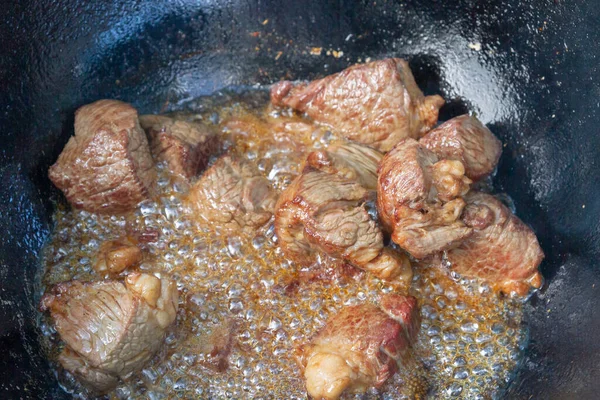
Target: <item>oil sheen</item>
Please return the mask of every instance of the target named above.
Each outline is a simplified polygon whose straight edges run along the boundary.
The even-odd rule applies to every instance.
[[[135,232],[153,232],[159,239],[143,246],[144,258],[138,270],[170,277],[178,282],[180,303],[177,321],[168,334],[163,348],[153,361],[105,397],[113,399],[178,399],[195,398],[218,399],[307,399],[302,378],[293,356],[295,348],[308,341],[324,324],[328,317],[347,305],[375,302],[380,294],[392,291],[388,284],[359,271],[339,272],[342,268],[336,261],[324,257],[313,267],[302,269],[284,257],[277,244],[272,221],[249,236],[222,234],[217,227],[199,224],[182,204],[190,183],[169,173],[164,165],[158,164],[158,194],[129,214],[116,216],[98,215],[59,205],[54,216],[55,228],[43,252],[42,290],[53,284],[73,279],[100,280],[92,266],[96,252],[103,241],[119,238]],[[425,381],[429,388],[427,398],[455,398],[484,399],[500,397],[519,364],[528,337],[522,323],[521,302],[500,297],[483,283],[462,278],[451,272],[450,266],[440,262],[414,265],[415,274],[411,292],[418,299],[422,320],[420,334],[415,347],[416,365],[413,378],[397,374],[378,390],[372,389],[364,394],[345,394],[346,399],[398,399],[415,397]],[[279,192],[298,174],[307,150],[326,147],[338,139],[328,130],[314,126],[300,116],[271,109],[264,91],[253,91],[224,93],[194,100],[177,117],[210,125],[222,134],[224,151],[234,151],[255,163]],[[231,334],[231,350],[225,363],[215,369],[210,356],[203,351],[208,336]],[[49,358],[54,361],[62,345],[47,315],[39,318]],[[93,397],[54,362],[58,378],[65,390],[79,398]],[[423,382],[414,385],[414,376]]]

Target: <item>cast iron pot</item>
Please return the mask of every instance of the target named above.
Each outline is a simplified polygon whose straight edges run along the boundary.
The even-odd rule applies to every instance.
[[[501,138],[505,146],[494,185],[514,198],[518,215],[535,229],[547,257],[541,266],[547,284],[526,307],[531,339],[526,360],[504,397],[514,399],[598,398],[600,391],[600,271],[596,263],[600,252],[599,201],[600,167],[600,87],[597,68],[600,51],[600,7],[593,2],[553,1],[461,1],[185,0],[169,1],[7,0],[0,7],[0,292],[0,398],[65,398],[40,349],[35,321],[40,289],[35,285],[39,269],[38,254],[52,227],[51,217],[57,193],[46,176],[72,131],[74,110],[81,105],[102,98],[114,98],[133,103],[142,113],[169,111],[183,107],[187,100],[234,85],[268,84],[281,79],[308,79],[332,73],[361,60],[398,56],[409,59],[419,85],[427,94],[440,92],[448,101],[441,114],[442,120],[472,110]]]

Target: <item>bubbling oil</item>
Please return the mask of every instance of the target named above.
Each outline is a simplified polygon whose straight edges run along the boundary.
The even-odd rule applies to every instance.
[[[144,258],[138,270],[170,277],[178,282],[180,305],[176,322],[167,335],[164,347],[152,362],[105,397],[113,399],[174,399],[183,398],[245,399],[307,399],[302,378],[293,356],[294,349],[306,342],[324,325],[327,318],[345,306],[376,301],[381,294],[393,291],[390,286],[366,273],[353,274],[351,278],[302,279],[302,271],[283,255],[277,244],[272,221],[249,236],[223,234],[213,227],[199,226],[189,215],[181,202],[190,185],[168,172],[164,165],[158,164],[158,194],[151,200],[143,202],[134,212],[119,216],[101,215],[59,207],[54,216],[55,228],[43,254],[43,287],[73,279],[88,281],[103,279],[93,271],[92,262],[102,242],[136,232],[152,232],[159,239],[143,246]],[[427,396],[437,399],[454,398],[485,399],[499,397],[521,360],[527,337],[522,321],[521,303],[501,298],[484,284],[454,275],[438,263],[416,265],[411,294],[418,299],[422,320],[421,330],[414,349],[430,389]],[[328,130],[314,127],[291,141],[283,141],[266,123],[259,129],[232,128],[232,118],[247,121],[265,120],[306,124],[301,117],[269,109],[262,90],[238,95],[226,94],[200,99],[191,104],[192,111],[177,116],[212,124],[223,136],[224,146],[253,161],[278,190],[282,190],[298,172],[307,150],[324,147],[337,140]],[[230,327],[232,343],[225,370],[217,370],[209,365],[208,356],[199,351],[205,339],[224,326]],[[406,377],[396,374],[378,390],[372,389],[363,394],[344,394],[345,399],[400,399],[413,397]],[[62,345],[47,315],[40,317],[40,326],[45,338],[49,357],[54,360]],[[56,371],[65,390],[80,398],[91,397],[71,376],[56,365]],[[321,267],[331,272],[337,267],[334,261],[322,258]]]

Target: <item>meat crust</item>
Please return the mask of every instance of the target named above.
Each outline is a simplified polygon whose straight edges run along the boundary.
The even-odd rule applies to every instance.
[[[139,124],[137,111],[129,104],[114,100],[101,100],[82,107],[77,110],[75,117],[75,136],[71,137],[56,162],[49,170],[49,178],[65,195],[71,206],[89,211],[105,213],[118,213],[128,211],[135,208],[139,202],[149,197],[153,190],[156,176],[146,137]]]
[[[220,146],[219,136],[204,125],[178,120],[164,116],[156,115],[145,115],[140,117],[140,124],[149,137],[152,154],[156,160],[165,161],[172,172],[187,178],[194,177],[208,166],[210,157],[218,153]]]
[[[464,176],[465,171],[460,161],[438,160],[437,156],[412,139],[405,139],[399,143],[382,160],[379,167],[377,198],[377,207],[380,219],[385,229],[392,233],[392,240],[416,258],[423,258],[437,252],[450,248],[472,234],[472,229],[464,224],[460,219],[465,203],[462,197],[469,189],[471,181]]]
[[[463,115],[454,118],[442,124],[425,135],[420,141],[425,147],[435,153],[440,159],[457,160],[463,163],[467,177],[475,181],[482,179],[492,173],[496,167],[502,151],[502,144],[491,131],[476,118],[468,115]]]
[[[308,393],[315,399],[331,400],[339,398],[342,392],[364,392],[370,387],[379,387],[400,368],[409,357],[412,343],[418,332],[420,324],[415,298],[394,294],[382,296],[380,307],[370,304],[346,307],[328,319],[325,326],[316,336],[311,343],[300,348],[297,353],[298,362],[302,368]]]
[[[119,378],[126,378],[138,370],[155,355],[162,343],[166,328],[175,321],[178,301],[177,289],[174,282],[149,275],[136,273],[128,275],[126,285],[118,281],[85,282],[71,281],[58,284],[42,297],[41,311],[49,311],[54,321],[55,327],[66,347],[60,358],[63,367],[73,373],[85,383],[97,390],[103,392],[113,388]]]
[[[306,114],[316,121],[330,127],[335,131],[350,140],[368,145],[383,152],[387,152],[400,140],[408,137],[419,138],[432,128],[437,122],[439,109],[445,102],[439,95],[425,97],[416,84],[407,62],[396,57],[352,66],[340,72],[306,84],[296,84],[286,81],[275,84],[271,90],[271,102],[277,106],[290,107]]]
[[[462,219],[467,226],[472,226],[474,230],[473,235],[464,241],[457,247],[449,251],[447,256],[452,265],[452,269],[465,276],[481,278],[489,282],[507,294],[526,295],[531,287],[540,288],[544,280],[537,269],[544,256],[543,252],[533,231],[517,217],[511,213],[509,209],[493,196],[479,192],[470,192],[465,198],[467,205],[463,214]]]
[[[315,262],[318,252],[323,252],[333,257],[340,258],[385,280],[394,281],[408,287],[412,278],[412,269],[406,256],[384,247],[382,232],[376,221],[371,218],[365,207],[365,202],[373,198],[374,192],[367,189],[358,182],[365,181],[372,185],[373,170],[375,166],[374,159],[368,158],[369,168],[362,168],[360,163],[349,163],[332,151],[320,151],[309,154],[306,166],[302,172],[281,195],[276,206],[275,219],[275,228],[279,245],[287,256],[300,264],[307,265]]]

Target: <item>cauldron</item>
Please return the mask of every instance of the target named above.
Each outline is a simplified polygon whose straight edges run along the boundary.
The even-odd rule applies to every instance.
[[[472,110],[506,144],[493,184],[514,199],[518,216],[535,229],[547,257],[541,267],[547,283],[525,306],[531,340],[524,362],[504,396],[510,399],[598,398],[600,386],[600,270],[595,263],[600,253],[600,143],[600,83],[596,74],[600,57],[600,7],[594,2],[487,0],[426,1],[210,0],[93,1],[89,0],[8,0],[0,8],[0,228],[0,398],[66,399],[40,347],[36,318],[40,289],[36,284],[40,266],[37,256],[52,228],[53,203],[60,195],[47,179],[47,171],[72,133],[74,111],[81,105],[105,97],[132,102],[143,114],[181,109],[187,100],[226,88],[272,83],[281,79],[309,79],[336,72],[356,62],[395,56],[408,59],[420,87],[428,94],[439,92],[448,100],[441,113],[441,120]]]

